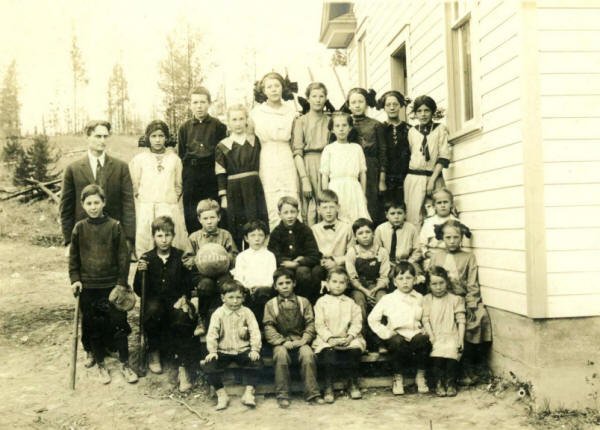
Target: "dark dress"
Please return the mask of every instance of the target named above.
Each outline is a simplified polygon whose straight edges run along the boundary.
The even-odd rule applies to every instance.
[[[386,147],[387,164],[386,169],[386,182],[387,190],[384,197],[386,201],[404,202],[404,193],[403,184],[408,171],[408,167],[410,159],[410,148],[408,142],[408,131],[411,126],[402,120],[400,124],[396,125],[386,122],[378,129],[380,140],[384,142]]]
[[[243,145],[235,141],[230,137],[222,140],[217,146],[215,152],[215,157],[219,196],[226,195],[228,207],[228,226],[237,245],[241,247],[243,239],[243,227],[246,222],[258,219],[264,221],[268,227],[268,216],[263,188],[258,173],[261,147],[259,139],[253,135],[248,135]]]
[[[367,175],[366,194],[368,210],[373,221],[377,226],[385,220],[383,209],[379,196],[379,181],[380,173],[386,169],[387,165],[386,145],[384,141],[381,141],[381,133],[379,132],[380,122],[364,115],[353,116],[354,121],[354,125],[359,137],[358,142],[363,149],[365,155],[367,167]]]

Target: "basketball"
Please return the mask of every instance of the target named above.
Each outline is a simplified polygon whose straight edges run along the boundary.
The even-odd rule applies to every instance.
[[[201,275],[212,277],[225,274],[229,268],[230,264],[230,256],[223,246],[215,243],[209,243],[203,245],[201,249],[196,253],[195,262],[197,269]]]

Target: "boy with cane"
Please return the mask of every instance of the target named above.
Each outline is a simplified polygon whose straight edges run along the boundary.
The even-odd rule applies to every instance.
[[[175,233],[174,221],[169,216],[159,216],[152,222],[151,227],[155,247],[141,256],[134,279],[134,290],[142,299],[142,304],[140,309],[141,323],[140,331],[144,331],[147,336],[148,358],[148,367],[152,373],[162,373],[161,358],[168,354],[174,356],[178,365],[179,390],[184,393],[192,388],[188,372],[193,361],[193,334],[195,326],[195,318],[193,306],[189,302],[191,290],[190,272],[183,266],[182,259],[183,251],[172,246]],[[141,348],[140,362],[145,364],[145,349]],[[144,333],[140,333],[143,341]]]
[[[111,383],[111,376],[104,364],[104,359],[108,350],[119,351],[120,370],[127,382],[136,383],[138,378],[128,365],[129,354],[127,337],[132,332],[127,320],[127,313],[108,299],[114,286],[116,290],[129,291],[127,280],[129,269],[129,253],[124,232],[119,222],[105,215],[103,211],[105,204],[105,194],[101,187],[93,183],[83,189],[81,195],[82,206],[88,216],[76,224],[72,233],[69,256],[69,275],[73,292],[77,299],[82,316],[82,336],[89,338],[93,359],[97,365],[99,379],[104,384]]]

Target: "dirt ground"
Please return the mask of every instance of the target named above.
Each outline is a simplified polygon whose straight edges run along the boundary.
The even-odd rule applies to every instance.
[[[454,429],[593,428],[586,425],[573,424],[550,415],[542,421],[528,412],[526,401],[520,400],[515,389],[489,390],[484,386],[461,391],[457,397],[441,399],[430,395],[408,395],[395,398],[389,390],[365,390],[363,400],[355,401],[341,396],[334,405],[310,406],[299,397],[292,398],[292,405],[286,412],[279,409],[273,397],[259,397],[257,409],[251,411],[239,403],[239,398],[233,397],[230,408],[218,413],[213,410],[214,400],[207,397],[207,387],[199,383],[189,395],[181,396],[175,388],[174,368],[162,375],[149,375],[134,385],[127,384],[116,369],[117,359],[106,358],[114,380],[106,387],[97,382],[95,369],[84,369],[80,347],[76,390],[72,391],[68,386],[74,300],[69,290],[65,255],[57,220],[57,206],[47,201],[24,205],[12,201],[0,203],[0,429],[218,429],[279,429],[292,428],[316,430],[338,428],[351,429],[397,429],[404,428],[430,430]],[[138,151],[135,138],[114,136],[110,141],[109,152],[127,161]],[[67,137],[56,138],[56,144],[64,152],[85,148],[82,137]],[[134,333],[130,337],[131,362],[136,362],[138,307],[129,314]],[[61,157],[59,167],[84,154],[79,153]]]
[[[315,429],[344,428],[348,429],[401,428],[424,429],[470,429],[495,427],[505,429],[531,428],[525,408],[514,393],[509,392],[500,397],[486,391],[484,386],[460,392],[455,399],[440,399],[427,395],[410,395],[395,397],[386,390],[368,390],[360,402],[341,397],[334,405],[320,406],[307,405],[300,397],[295,397],[290,408],[285,411],[279,409],[273,397],[259,397],[257,409],[249,410],[234,397],[228,410],[218,413],[213,410],[214,400],[207,398],[206,387],[201,384],[185,397],[180,396],[174,388],[175,376],[174,369],[162,375],[149,375],[134,385],[126,384],[116,369],[117,359],[107,359],[114,381],[108,386],[101,385],[96,379],[94,369],[88,370],[83,367],[81,353],[79,357],[76,391],[71,391],[68,385],[70,344],[74,300],[69,292],[64,251],[61,247],[42,248],[16,240],[0,242],[0,334],[0,388],[0,428],[67,429],[139,429],[162,428],[183,429],[220,428],[239,429],[243,428],[278,429],[295,427]],[[201,415],[202,419],[176,401],[182,400]],[[136,336],[130,336],[130,349],[135,352],[137,345]],[[129,314],[134,328],[137,310]]]

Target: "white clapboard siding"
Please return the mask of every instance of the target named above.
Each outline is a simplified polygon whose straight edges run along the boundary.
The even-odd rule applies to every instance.
[[[482,70],[491,71],[497,68],[503,64],[517,57],[519,47],[520,39],[513,36],[509,36],[508,39],[504,39],[501,44],[496,47],[491,47],[492,51],[480,58],[480,66]]]
[[[511,270],[490,268],[479,266],[479,280],[480,284],[490,288],[498,289],[499,290],[525,294],[526,292],[526,274],[522,271],[515,271]]]
[[[590,161],[570,161],[560,162],[545,163],[544,167],[546,184],[583,184],[596,183],[600,182],[600,163],[598,160]]]
[[[488,268],[510,270],[517,272],[525,272],[526,268],[525,257],[525,252],[521,250],[493,249],[486,249],[478,247],[473,252],[475,253],[479,267]]]
[[[545,201],[546,206],[583,206],[596,205],[600,203],[600,180],[596,183],[574,184],[568,184],[546,185],[544,189]]]
[[[567,251],[590,250],[596,250],[600,249],[600,227],[572,228],[548,229],[546,238],[548,251]],[[600,264],[596,264],[598,268],[600,268]]]
[[[548,296],[567,295],[575,295],[596,294],[600,294],[600,271],[594,271],[592,272],[568,273],[552,273],[548,274]]]
[[[556,52],[546,51],[540,54],[540,70],[542,74],[549,73],[566,73],[573,74],[597,72],[600,68],[600,52],[596,51],[592,52]]]
[[[480,83],[480,88],[482,95],[507,83],[520,77],[518,57],[517,53],[514,53],[514,55],[503,63],[499,64],[493,69],[482,71]]]
[[[575,140],[580,139],[597,139],[598,137],[599,118],[590,117],[580,118],[563,118],[542,118],[542,134],[544,138],[559,139],[571,139]],[[546,102],[545,97],[542,97],[542,103]]]
[[[587,96],[600,94],[600,73],[596,73],[580,74],[566,74],[554,73],[541,75],[540,86],[542,96],[549,95],[580,95]],[[598,31],[598,40],[600,40],[600,31]]]
[[[469,225],[473,235],[470,241],[472,247],[474,247],[476,252],[478,249],[503,250],[525,251],[525,234],[523,228],[505,229],[480,229],[474,228]],[[461,215],[461,220],[466,223],[466,222]]]
[[[569,6],[570,1],[564,1],[560,7],[544,7],[543,2],[538,5],[538,11],[537,15],[538,27],[539,31],[550,30],[574,30],[579,31],[596,30],[600,29],[600,8],[596,7],[578,8]],[[589,5],[591,6],[595,3],[590,0]]]
[[[457,161],[468,158],[475,157],[480,154],[505,146],[520,143],[522,138],[522,134],[520,128],[513,123],[511,123],[498,128],[490,130],[485,130],[478,134],[467,137],[458,144],[452,147],[453,155],[453,160]]]
[[[509,208],[507,209],[502,209],[469,211],[461,210],[460,219],[468,226],[475,229],[502,230],[505,229],[517,229],[524,228],[524,208]]]
[[[600,249],[594,249],[592,250],[580,250],[558,251],[548,251],[547,255],[548,273],[574,273],[572,272],[583,273],[588,272],[592,270],[596,271],[598,268],[598,264],[592,267],[589,265],[589,261],[600,262]]]
[[[471,157],[453,162],[453,175],[459,177],[484,172],[490,171],[509,166],[522,163],[522,147],[520,143],[515,143],[493,149],[476,156]]]
[[[543,96],[543,102],[541,106],[541,112],[542,118],[593,118],[600,119],[600,94],[594,94],[584,95],[577,94],[573,95]]]
[[[574,49],[581,52],[598,52],[598,40],[600,37],[600,28],[595,30],[582,30],[578,31],[564,30],[548,30],[540,32],[539,45],[540,51],[568,52]]]
[[[523,169],[521,163],[516,165],[466,176],[457,179],[452,177],[446,181],[451,190],[457,195],[486,192],[490,190],[499,189],[510,187],[518,186],[523,184]],[[451,170],[454,169],[451,164]]]
[[[574,317],[597,316],[600,312],[599,308],[600,298],[600,293],[595,294],[567,295],[548,296],[547,304],[547,313],[549,318]]]
[[[502,126],[513,123],[521,118],[522,114],[521,105],[519,99],[491,110],[482,112],[482,118],[484,129],[495,129]]]
[[[545,211],[546,217],[546,224],[547,228],[595,228],[600,227],[600,205],[595,206],[582,206],[560,207],[546,207]],[[598,261],[593,262],[589,262],[590,267],[597,267]]]
[[[515,313],[525,315],[527,314],[527,298],[526,294],[491,288],[481,284],[482,301],[488,306],[496,308],[508,310]]]
[[[544,141],[544,162],[557,162],[580,161],[582,157],[581,154],[585,154],[585,158],[591,163],[600,160],[600,136],[590,139],[570,139],[566,140],[547,138]]]
[[[520,207],[524,207],[524,191],[523,186],[519,185],[514,187],[497,189],[486,192],[487,199],[483,200],[479,195],[475,193],[455,196],[455,203],[463,211],[492,210],[497,209],[502,209]]]

